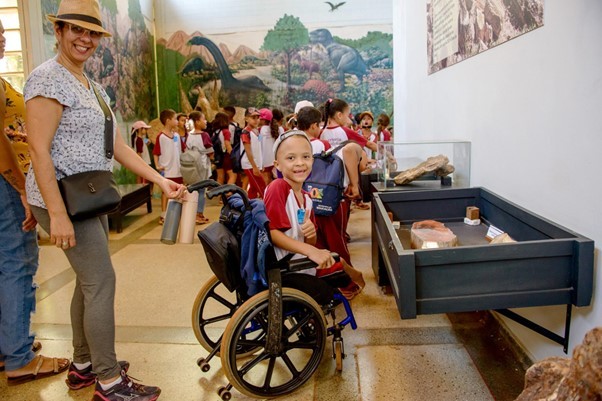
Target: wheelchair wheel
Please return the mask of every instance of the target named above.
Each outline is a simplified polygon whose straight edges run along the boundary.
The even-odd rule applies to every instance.
[[[265,351],[266,336],[253,340],[245,339],[244,333],[251,327],[259,325],[266,331],[268,323],[268,291],[257,294],[242,305],[234,314],[225,330],[221,345],[221,354],[222,366],[230,383],[243,394],[251,397],[268,398],[290,393],[305,383],[316,370],[323,355],[326,341],[326,320],[319,305],[307,294],[291,288],[283,288],[282,295],[283,310],[282,335],[282,351],[274,357]],[[241,347],[257,347],[257,352],[245,358],[240,358],[236,351]]]
[[[205,283],[198,293],[192,308],[192,324],[193,330],[197,339],[204,349],[210,352],[220,345],[222,336],[226,326],[236,310],[243,303],[236,292],[230,292],[216,276],[212,275]],[[239,358],[254,353],[255,347],[247,348],[241,346],[238,350]],[[255,338],[263,336],[263,331],[256,330],[254,333]],[[219,351],[215,354],[219,356]]]
[[[342,372],[343,366],[343,356],[344,358],[343,344],[341,340],[337,340],[333,341],[333,350],[336,367],[336,371],[338,372]]]

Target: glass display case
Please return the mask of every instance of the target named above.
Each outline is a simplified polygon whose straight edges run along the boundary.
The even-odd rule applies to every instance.
[[[433,141],[431,142],[378,142],[378,150],[376,156],[376,165],[372,173],[376,175],[376,181],[372,185],[379,191],[390,189],[394,190],[415,189],[434,189],[448,187],[470,187],[470,165],[471,145],[470,141]],[[448,159],[448,164],[453,166],[453,172],[442,176],[435,170],[427,168],[428,171],[409,182],[402,185],[396,184],[395,179],[401,172],[417,167],[428,159],[441,155]]]

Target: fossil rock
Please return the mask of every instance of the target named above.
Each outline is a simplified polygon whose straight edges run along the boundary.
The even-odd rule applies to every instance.
[[[602,401],[602,327],[593,329],[586,334],[583,343],[575,348],[571,359],[555,357],[548,358],[531,366],[527,371],[525,377],[525,386],[523,391],[515,401],[575,401],[579,400]]]
[[[403,171],[393,178],[397,185],[403,185],[413,181],[422,176],[428,173],[434,173],[440,177],[449,175],[454,171],[454,167],[449,163],[449,159],[443,155],[436,156],[430,157],[427,160],[412,168]]]
[[[457,245],[457,238],[455,234],[441,222],[430,220],[425,220],[413,223],[411,230],[411,248],[416,249],[443,248],[453,247]]]

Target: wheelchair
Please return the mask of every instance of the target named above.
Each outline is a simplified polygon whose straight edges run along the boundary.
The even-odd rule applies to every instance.
[[[197,340],[209,354],[196,360],[202,372],[209,372],[211,358],[218,356],[229,384],[219,388],[218,394],[223,401],[230,400],[232,387],[247,396],[255,398],[272,398],[292,393],[310,379],[318,367],[325,351],[327,338],[332,336],[332,353],[338,373],[342,371],[345,354],[341,332],[349,323],[354,331],[357,327],[349,302],[336,289],[319,278],[298,272],[316,266],[307,258],[288,261],[277,261],[270,242],[261,251],[261,256],[265,256],[265,283],[268,288],[250,296],[241,274],[241,251],[239,246],[244,228],[245,216],[253,212],[252,202],[262,202],[248,200],[245,191],[231,184],[221,186],[213,180],[206,180],[188,187],[189,191],[211,187],[205,194],[210,199],[221,195],[223,205],[219,220],[198,233],[213,275],[206,281],[197,294],[192,310],[192,325]],[[347,316],[337,321],[335,310],[341,304]],[[242,200],[242,208],[231,207],[237,196]]]

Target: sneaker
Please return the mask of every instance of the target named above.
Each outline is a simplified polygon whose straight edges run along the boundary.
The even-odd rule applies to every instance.
[[[135,382],[122,371],[122,382],[114,386],[107,390],[103,390],[99,382],[97,382],[94,394],[92,401],[121,401],[125,400],[142,401],[152,401],[157,400],[161,392],[160,388],[152,386],[146,386]]]
[[[92,370],[92,366],[91,365],[86,368],[81,370],[77,369],[73,363],[71,363],[68,371],[67,378],[65,381],[68,387],[73,390],[78,390],[89,386],[95,383],[97,376]],[[125,361],[119,361],[122,370],[127,373],[129,366],[129,362]]]

